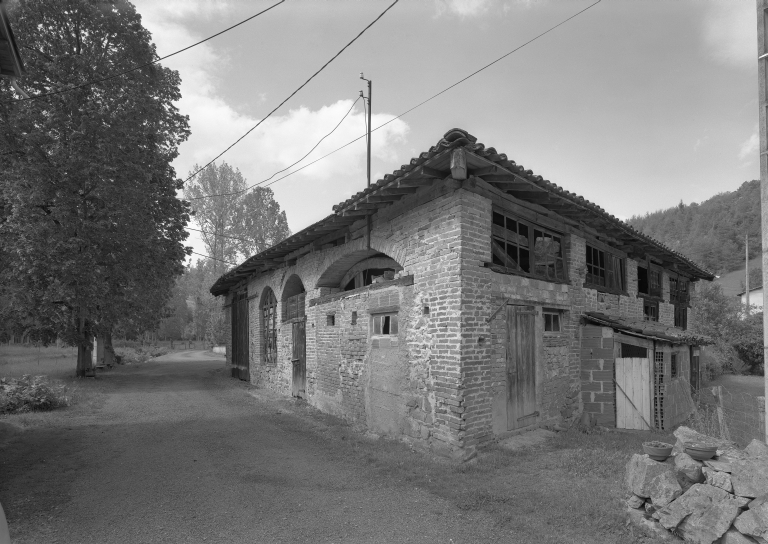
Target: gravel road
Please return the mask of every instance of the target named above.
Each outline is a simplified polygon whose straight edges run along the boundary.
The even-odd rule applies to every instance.
[[[107,388],[106,400],[94,413],[70,418],[65,427],[36,427],[21,432],[4,423],[0,428],[0,501],[6,509],[13,543],[261,543],[306,542],[356,543],[369,542],[516,542],[497,531],[491,519],[483,513],[459,510],[452,504],[421,489],[382,477],[349,451],[349,444],[322,431],[322,419],[310,417],[293,402],[229,378],[223,373],[223,359],[204,351],[174,353],[140,365],[119,367],[102,375]]]

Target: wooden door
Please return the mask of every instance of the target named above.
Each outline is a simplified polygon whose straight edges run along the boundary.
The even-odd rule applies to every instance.
[[[244,380],[249,380],[249,330],[248,301],[246,292],[235,294],[231,307],[232,355],[231,353],[232,376]]]
[[[651,430],[652,386],[651,381],[650,362],[648,358],[615,358],[615,377],[617,386],[615,396],[616,400],[617,428]]]
[[[691,392],[693,394],[698,392],[700,384],[700,351],[698,347],[692,347],[691,350],[690,378]]]
[[[507,429],[511,430],[527,426],[536,422],[536,418],[539,414],[536,409],[536,355],[535,326],[536,312],[533,307],[507,306],[507,345],[506,356],[507,378]]]
[[[306,332],[304,320],[294,321],[292,328],[292,361],[293,367],[292,396],[302,398],[306,398]]]

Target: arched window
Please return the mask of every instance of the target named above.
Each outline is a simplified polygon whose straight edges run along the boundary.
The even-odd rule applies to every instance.
[[[277,361],[276,317],[277,311],[277,301],[274,293],[271,289],[267,287],[262,296],[261,312],[262,318],[262,349],[263,363],[269,365],[275,365]]]
[[[293,275],[287,281],[282,294],[282,317],[284,321],[305,316],[305,289],[301,280],[297,275]]]

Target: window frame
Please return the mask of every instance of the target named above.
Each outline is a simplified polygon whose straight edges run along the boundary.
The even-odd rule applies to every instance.
[[[598,291],[628,296],[627,289],[626,258],[611,250],[597,245],[587,240],[585,247],[585,276],[584,287],[594,289]],[[604,285],[594,281],[593,278],[602,276],[589,271],[591,266],[593,270],[603,271]],[[609,280],[614,284],[609,286]],[[598,263],[594,263],[596,256]],[[618,287],[616,284],[618,280]]]
[[[261,348],[262,360],[265,365],[276,365],[278,356],[277,341],[277,316],[278,308],[277,299],[273,290],[268,287],[269,291],[264,298],[260,307],[262,322],[262,339],[261,337],[262,344]]]
[[[369,328],[369,335],[371,338],[376,337],[398,337],[400,329],[398,316],[399,312],[396,311],[392,312],[371,313],[370,317]],[[387,319],[388,321],[388,332],[383,332]],[[377,321],[380,323],[379,332],[376,332],[376,325]],[[394,322],[394,332],[392,325]]]
[[[643,302],[643,312],[644,320],[647,321],[659,322],[659,304],[658,300],[653,299],[649,298],[642,298]],[[653,313],[655,315],[651,315],[645,310],[648,308],[655,310]]]
[[[500,268],[506,273],[528,277],[554,283],[568,283],[568,274],[564,251],[564,234],[525,219],[521,219],[516,215],[502,208],[494,206],[492,210],[490,239],[491,253],[491,266]],[[559,246],[557,253],[553,258],[553,265],[544,264],[545,269],[544,273],[537,273],[536,242],[538,238],[554,240]],[[505,260],[509,254],[509,246],[514,247],[517,259],[513,261],[517,267],[512,267],[494,262],[494,259]],[[524,270],[521,264],[521,251],[527,252],[528,271]],[[507,226],[510,221],[517,223],[516,232],[510,230]],[[519,233],[521,224],[528,231],[525,236]],[[504,226],[497,224],[497,216],[501,216],[504,220]],[[496,254],[497,244],[501,246],[502,257]],[[528,245],[519,243],[521,239],[526,240]],[[558,277],[558,262],[560,266],[560,277]],[[550,277],[550,265],[553,273]]]
[[[563,321],[564,311],[556,309],[545,308],[542,309],[543,325],[543,330],[546,335],[555,335],[563,333]],[[547,330],[547,317],[550,317],[550,330]],[[554,329],[555,318],[557,318],[557,330]]]

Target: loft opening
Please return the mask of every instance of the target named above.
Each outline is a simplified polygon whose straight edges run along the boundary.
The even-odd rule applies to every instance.
[[[305,302],[306,292],[303,283],[298,275],[293,274],[287,281],[283,290],[282,297],[282,320],[287,321],[293,319],[305,317]]]

